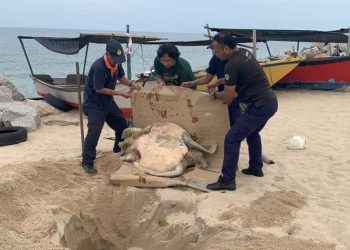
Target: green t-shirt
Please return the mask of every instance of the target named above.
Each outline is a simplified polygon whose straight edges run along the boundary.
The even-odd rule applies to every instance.
[[[180,57],[177,60],[176,64],[172,67],[167,69],[161,64],[160,60],[157,56],[154,60],[154,66],[157,76],[161,76],[165,82],[166,85],[175,85],[179,86],[184,82],[188,81],[192,81],[196,79],[193,73],[190,65],[189,62],[184,59]]]

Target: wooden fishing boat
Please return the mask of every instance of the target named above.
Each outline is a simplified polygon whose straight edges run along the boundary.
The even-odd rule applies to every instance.
[[[23,40],[30,39],[35,40],[46,48],[57,53],[69,55],[78,53],[82,48],[86,47],[85,59],[81,79],[81,85],[84,85],[86,74],[85,76],[86,61],[89,43],[98,43],[102,44],[106,43],[109,39],[113,38],[123,43],[128,42],[129,36],[125,34],[105,33],[101,33],[87,34],[85,33],[76,38],[46,37],[18,36],[28,64],[31,73],[30,76],[33,80],[38,95],[43,96],[49,93],[59,99],[71,106],[76,107],[79,105],[78,98],[78,88],[77,79],[75,74],[68,74],[64,77],[58,78],[53,78],[48,74],[34,74],[24,45]],[[116,102],[126,118],[130,120],[132,113],[130,100],[124,98],[120,96],[114,96]],[[161,39],[157,37],[133,36],[132,35],[133,43],[143,43],[149,41],[155,41]],[[129,90],[127,86],[123,85],[117,85],[116,89],[122,90],[126,92]],[[130,61],[127,62],[127,67],[129,70]],[[81,86],[83,96],[84,86]],[[127,55],[127,60],[131,60],[130,59]]]
[[[298,66],[303,60],[303,58],[299,58],[299,57],[295,58],[291,57],[287,57],[282,59],[271,61],[259,62],[262,67],[269,81],[270,85],[273,85],[280,81],[282,78],[298,67]]]
[[[343,57],[329,57],[309,58],[302,61],[299,65],[277,82],[276,87],[282,88],[287,87],[301,87],[315,89],[332,89],[346,86],[350,86],[350,56],[345,56]]]
[[[348,70],[350,66],[350,50],[349,46],[350,42],[349,37],[346,33],[349,33],[349,29],[343,29],[331,31],[299,30],[280,30],[259,29],[255,30],[257,41],[263,41],[266,43],[268,51],[270,51],[266,41],[280,41],[297,42],[297,53],[299,50],[299,42],[306,42],[340,43],[348,44],[347,56],[334,56],[303,58],[296,58],[295,61],[299,61],[299,64],[290,71],[285,74],[279,74],[273,81],[277,80],[274,85],[274,87],[279,88],[302,87],[312,89],[321,89],[328,90],[337,89],[346,86],[350,86],[350,71]],[[253,29],[238,29],[216,28],[210,28],[210,30],[218,32],[225,31],[230,33],[234,36],[242,38],[251,38],[253,34]],[[280,64],[273,64],[273,60],[271,66],[272,69]],[[281,73],[279,69],[275,71],[273,70],[270,72]],[[267,76],[269,76],[269,72],[265,70]]]

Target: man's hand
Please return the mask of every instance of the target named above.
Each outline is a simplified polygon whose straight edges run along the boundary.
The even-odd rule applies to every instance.
[[[129,99],[131,97],[131,93],[122,93],[124,92],[120,93],[120,96],[125,97],[123,98]]]
[[[217,99],[216,97],[216,93],[214,90],[214,92],[209,94],[210,101],[211,100],[213,101]]]
[[[117,92],[116,90],[114,95],[118,95],[123,97],[127,99],[131,97],[131,93],[126,93],[118,91]]]
[[[165,85],[165,84],[164,80],[160,77],[158,77],[157,76],[156,81],[158,85],[158,87],[161,87]]]
[[[217,81],[213,81],[215,82],[212,82],[207,85],[208,93],[212,94],[216,89],[219,84],[219,82]]]
[[[141,88],[141,86],[137,84],[133,83],[130,84],[130,89],[133,90],[133,89],[140,90]]]
[[[181,86],[182,87],[188,88],[192,88],[192,87],[196,86],[196,82],[194,81],[191,81],[187,82],[183,82]]]

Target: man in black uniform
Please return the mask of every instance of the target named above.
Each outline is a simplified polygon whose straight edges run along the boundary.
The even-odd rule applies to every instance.
[[[269,84],[268,80],[262,68],[252,54],[246,50],[237,48],[237,41],[228,33],[221,32],[213,38],[215,55],[222,61],[227,61],[225,68],[225,87],[223,92],[214,92],[211,96],[212,100],[217,99],[223,100],[226,103],[231,103],[235,98],[239,98],[242,114],[230,129],[226,135],[224,145],[224,158],[222,168],[222,173],[217,182],[207,185],[207,188],[213,190],[236,190],[235,177],[235,173],[238,166],[238,162],[241,142],[245,139],[247,140],[249,155],[249,167],[242,170],[242,173],[259,177],[263,177],[262,147],[259,133],[277,110],[278,106],[277,99]]]
[[[122,96],[125,98],[130,98],[130,94],[115,90],[117,79],[121,83],[132,88],[140,89],[140,86],[135,85],[125,77],[125,74],[121,63],[125,62],[125,57],[122,46],[118,41],[111,39],[106,45],[106,51],[104,55],[93,63],[90,69],[84,91],[84,104],[83,109],[88,118],[88,131],[85,139],[83,153],[82,166],[85,171],[89,173],[95,173],[97,172],[93,164],[96,157],[96,147],[105,121],[115,132],[115,142],[113,150],[116,153],[120,151],[118,144],[120,142],[123,131],[127,127],[127,123],[122,113],[115,102],[113,96],[118,95]]]

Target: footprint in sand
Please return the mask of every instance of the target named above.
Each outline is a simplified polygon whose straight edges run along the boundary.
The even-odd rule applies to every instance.
[[[282,176],[276,176],[275,179],[276,182],[280,182],[284,180],[286,178]]]

